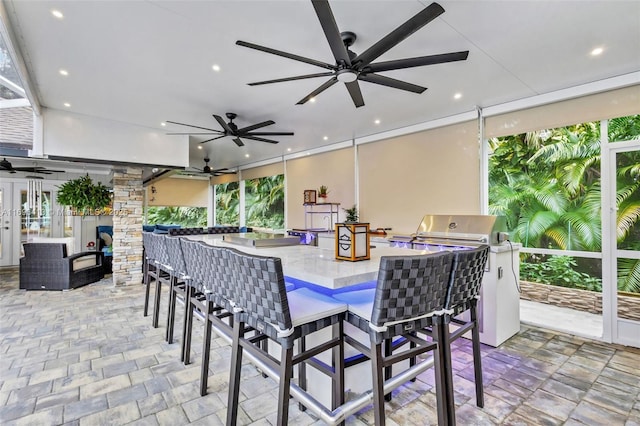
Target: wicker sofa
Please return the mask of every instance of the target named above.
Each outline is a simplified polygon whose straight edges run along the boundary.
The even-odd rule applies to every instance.
[[[68,256],[66,243],[27,243],[23,245],[25,256],[20,259],[20,289],[33,290],[62,290],[75,288],[98,281],[104,277],[103,260],[103,253],[98,251],[80,253]],[[94,257],[95,262],[81,262],[82,258]]]

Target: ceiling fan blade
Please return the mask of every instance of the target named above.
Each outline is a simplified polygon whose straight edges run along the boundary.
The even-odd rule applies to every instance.
[[[166,122],[168,123],[186,126],[200,129],[204,130],[208,130],[214,132],[220,132],[219,130],[201,127],[193,125],[176,122],[167,120]]]
[[[423,66],[466,60],[470,51],[462,51],[458,52],[434,55],[419,57],[388,61],[371,64],[365,68],[364,72],[379,72]]]
[[[375,74],[360,74],[358,78],[360,80],[385,86],[420,94],[424,92],[427,88],[421,86],[406,82],[384,76],[379,75]]]
[[[248,135],[243,135],[242,137],[246,139],[248,139],[263,142],[275,144],[278,144],[279,142],[274,140],[262,138],[254,136]]]
[[[240,138],[237,137],[233,139],[234,143],[239,147],[245,146],[244,145],[244,144]]]
[[[361,54],[355,57],[352,62],[360,62],[360,67],[364,67],[398,44],[412,34],[442,14],[445,10],[440,5],[434,2],[384,37]]]
[[[332,70],[336,68],[335,65],[330,64],[312,59],[289,53],[259,45],[238,40],[236,41],[236,45],[242,46],[272,54],[294,60],[306,63],[320,67],[330,69]]]
[[[249,132],[253,130],[275,124],[276,123],[272,120],[268,120],[263,122],[252,125],[239,129],[237,130],[238,134],[241,134]]]
[[[214,176],[218,176],[230,174],[237,174],[237,172],[235,171],[215,171],[211,173]]]
[[[330,79],[324,83],[312,92],[299,101],[298,100],[297,105],[301,105],[307,102],[308,101],[333,85],[338,81],[336,76],[335,78],[335,76]]]
[[[225,133],[233,135],[234,133],[233,131],[226,122],[223,118],[217,115],[213,114],[213,116],[218,122],[224,130],[226,132]]]
[[[330,76],[334,74],[334,72],[325,72],[321,73],[318,73],[299,76],[283,78],[270,80],[251,83],[248,83],[249,86],[254,86],[274,83],[285,82],[313,78],[326,76]]]
[[[344,63],[348,66],[351,66],[351,61],[337,25],[330,6],[327,0],[312,0],[312,3],[334,57],[337,63]]]
[[[224,134],[219,136],[200,142],[200,144],[201,144],[216,140],[227,136],[228,135]]]
[[[275,136],[292,136],[295,134],[292,132],[252,132],[246,135],[251,136],[270,136],[268,135]]]
[[[346,88],[347,88],[355,106],[358,107],[364,106],[364,102],[362,94],[357,80],[353,81],[354,82],[345,83]]]
[[[194,133],[190,132],[182,133],[166,133],[166,135],[203,135],[220,134],[225,132],[217,131],[215,132],[202,132]]]

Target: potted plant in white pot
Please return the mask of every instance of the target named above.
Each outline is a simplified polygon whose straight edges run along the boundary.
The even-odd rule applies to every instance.
[[[318,190],[317,196],[318,198],[317,202],[320,203],[326,203],[327,201],[328,193],[329,191],[327,186],[323,185],[321,185]]]

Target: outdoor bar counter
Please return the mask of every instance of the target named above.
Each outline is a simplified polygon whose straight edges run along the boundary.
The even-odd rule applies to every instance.
[[[354,262],[335,260],[334,250],[299,244],[295,245],[254,247],[242,244],[234,244],[224,241],[221,235],[206,234],[183,236],[193,241],[202,241],[213,246],[230,247],[246,253],[281,258],[285,278],[288,283],[293,283],[297,287],[307,287],[326,294],[336,293],[361,286],[373,287],[377,278],[381,256],[401,256],[427,254],[429,250],[417,250],[386,247],[371,248],[370,260]],[[345,370],[345,391],[358,394],[371,390],[371,380],[364,379],[372,377],[370,362],[366,361]],[[331,405],[330,378],[308,367],[307,375],[308,379],[307,389],[325,408]],[[319,341],[326,341],[332,332],[327,328],[308,337],[313,344],[313,336],[317,335]],[[357,354],[355,350],[347,345],[344,352],[347,357]],[[325,362],[331,362],[326,353],[318,357]],[[368,336],[362,333],[362,342],[368,342]],[[406,367],[405,363],[399,363],[395,368]],[[278,353],[274,345],[272,353]],[[353,329],[349,323],[344,326]]]
[[[380,258],[384,256],[401,256],[427,254],[428,250],[415,250],[386,247],[371,248],[370,260],[353,262],[336,260],[333,249],[326,249],[305,245],[252,247],[244,245],[232,244],[223,240],[221,235],[206,234],[185,236],[185,238],[201,241],[214,246],[229,247],[247,253],[265,256],[279,257],[282,261],[284,275],[295,282],[322,287],[331,291],[375,280],[377,276]]]

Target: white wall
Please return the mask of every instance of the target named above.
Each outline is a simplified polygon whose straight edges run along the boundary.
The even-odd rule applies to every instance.
[[[43,108],[43,155],[94,159],[106,161],[137,163],[162,166],[174,166],[185,167],[189,166],[188,135],[182,138],[173,136],[168,137],[161,131],[150,128],[52,109]]]

